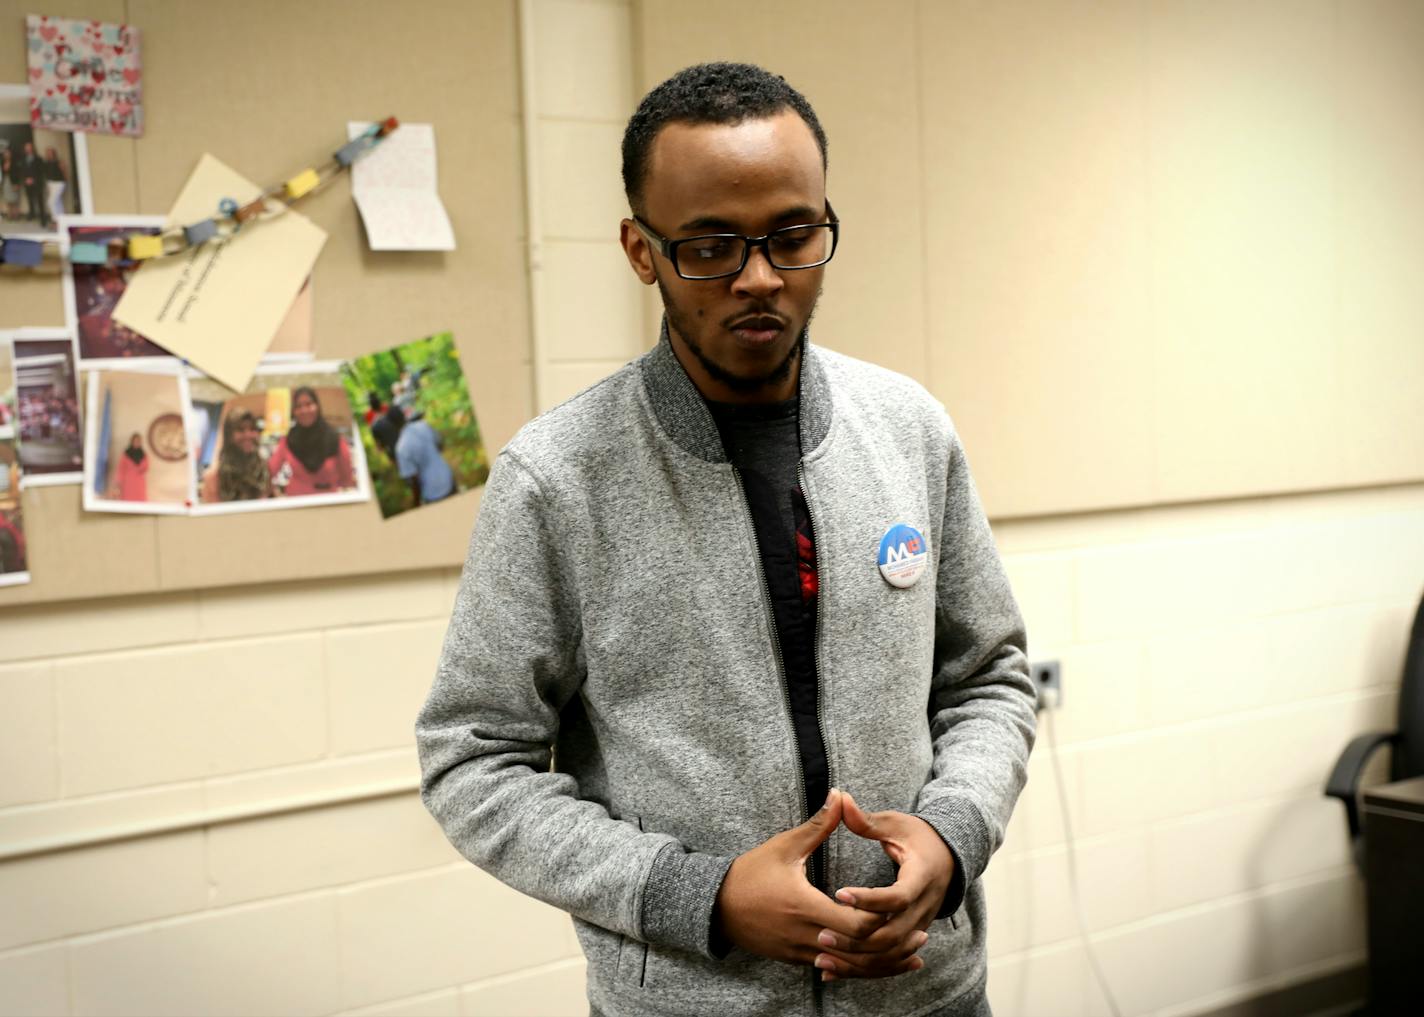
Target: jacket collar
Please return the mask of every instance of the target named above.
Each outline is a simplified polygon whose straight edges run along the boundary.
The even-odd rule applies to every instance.
[[[667,321],[663,318],[658,345],[640,359],[641,377],[655,415],[665,431],[684,451],[708,462],[725,463],[729,461],[716,426],[705,401],[685,371],[670,344]],[[799,420],[802,456],[810,455],[821,443],[829,431],[832,415],[832,401],[822,357],[807,335],[799,375]]]

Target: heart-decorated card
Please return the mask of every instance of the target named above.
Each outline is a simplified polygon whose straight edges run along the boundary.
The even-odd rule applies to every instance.
[[[140,35],[138,28],[96,21],[30,15],[27,19],[28,81],[31,90],[30,117],[33,126],[58,130],[140,136],[143,132],[141,90]]]

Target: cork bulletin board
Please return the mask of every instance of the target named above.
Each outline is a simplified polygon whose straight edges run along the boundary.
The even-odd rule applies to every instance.
[[[347,121],[392,117],[435,125],[441,194],[459,244],[453,252],[371,252],[345,177],[302,203],[301,211],[330,235],[313,275],[315,355],[326,360],[363,354],[440,332],[453,331],[487,449],[498,450],[532,414],[527,282],[524,273],[517,14],[515,3],[424,0],[399,6],[374,0],[307,3],[179,3],[172,0],[0,0],[0,83],[25,81],[24,18],[33,13],[125,23],[142,31],[145,117],[144,137],[87,136],[94,212],[164,215],[201,155],[211,153],[247,177],[265,183],[326,160],[344,139]],[[462,559],[481,495],[478,491],[383,522],[374,502],[274,513],[189,518],[84,513],[78,486],[29,487],[22,496],[32,582],[0,589],[0,606],[456,565]],[[0,282],[0,328],[64,326],[60,276],[7,274]]]

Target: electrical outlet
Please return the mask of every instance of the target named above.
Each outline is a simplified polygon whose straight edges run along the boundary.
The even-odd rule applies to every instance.
[[[1060,708],[1063,704],[1063,694],[1061,666],[1057,660],[1048,660],[1030,664],[1030,674],[1038,693],[1040,706],[1044,705],[1045,694],[1051,694],[1054,699],[1053,708]]]

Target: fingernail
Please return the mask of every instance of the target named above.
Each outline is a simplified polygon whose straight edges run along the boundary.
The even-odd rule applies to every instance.
[[[843,903],[850,904],[855,904],[855,897],[848,889],[842,888],[836,892],[835,897]]]
[[[821,945],[834,948],[836,944],[834,935],[828,930],[822,930],[818,936],[818,941]]]
[[[831,958],[824,954],[818,954],[814,963],[816,968],[829,971],[834,969],[834,964]]]
[[[928,942],[929,938],[928,933],[922,930],[917,935],[917,946],[920,947],[924,946]]]

